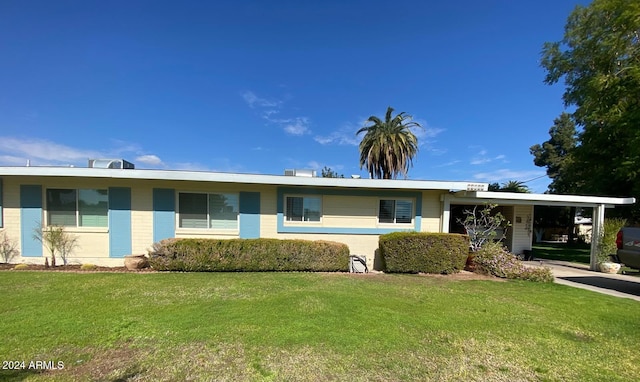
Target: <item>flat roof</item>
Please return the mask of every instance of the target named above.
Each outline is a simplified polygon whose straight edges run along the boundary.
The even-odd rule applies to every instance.
[[[0,176],[72,177],[153,180],[164,180],[209,182],[322,187],[331,187],[377,189],[443,190],[454,192],[446,196],[450,201],[460,203],[476,203],[480,201],[488,203],[511,204],[574,206],[591,206],[604,205],[609,206],[635,204],[635,198],[631,197],[626,198],[593,196],[476,191],[487,189],[489,183],[460,181],[411,180],[386,179],[332,178],[256,174],[215,172],[174,170],[114,169],[76,167],[12,166],[0,167]]]
[[[545,205],[572,206],[593,206],[602,205],[609,206],[635,204],[635,198],[631,197],[613,197],[574,195],[548,194],[521,193],[503,192],[479,191],[460,191],[453,194],[453,200],[460,202],[477,202],[479,199],[487,203],[510,204]]]
[[[27,176],[60,177],[106,178],[121,179],[164,180],[234,183],[303,186],[328,187],[359,188],[443,190],[452,191],[474,189],[486,189],[489,184],[480,182],[416,180],[332,178],[254,174],[173,170],[123,169],[106,169],[102,168],[21,166],[23,167],[0,167],[0,176]]]

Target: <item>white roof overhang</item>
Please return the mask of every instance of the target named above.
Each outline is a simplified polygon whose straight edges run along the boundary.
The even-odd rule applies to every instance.
[[[144,180],[166,180],[206,182],[281,185],[319,187],[331,187],[381,189],[439,190],[451,191],[477,189],[485,189],[489,184],[483,183],[460,181],[403,180],[335,178],[307,177],[293,176],[212,172],[165,170],[120,169],[85,168],[69,167],[37,167],[0,167],[0,176],[27,176],[87,178],[137,179]]]
[[[595,207],[601,205],[608,207],[613,207],[616,205],[627,205],[635,203],[635,198],[631,197],[622,198],[616,197],[587,196],[581,195],[539,194],[481,191],[459,191],[449,195],[449,201],[454,204],[492,203],[504,205],[533,205],[556,206]]]

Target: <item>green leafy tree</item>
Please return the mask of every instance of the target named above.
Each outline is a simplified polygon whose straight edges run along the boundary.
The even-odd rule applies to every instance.
[[[382,179],[394,179],[401,174],[406,178],[409,169],[413,164],[413,159],[418,151],[417,138],[411,129],[422,126],[413,120],[411,116],[403,112],[393,116],[394,108],[388,107],[384,121],[375,116],[370,116],[366,122],[372,125],[365,126],[357,131],[356,136],[365,133],[359,146],[360,156],[360,169],[365,166],[371,177]]]
[[[321,176],[324,178],[344,178],[344,176],[343,174],[339,174],[330,168],[326,166],[324,166],[321,171]]]
[[[576,147],[572,155],[572,175],[581,182],[575,182],[576,191],[581,193],[640,197],[640,102],[640,2],[627,0],[595,0],[587,6],[577,6],[568,18],[563,39],[559,41],[544,43],[541,65],[547,72],[545,82],[552,85],[564,79],[565,89],[563,98],[566,105],[576,107],[572,118],[581,129]],[[633,211],[626,212],[637,220],[640,216],[640,210],[637,205]]]
[[[575,125],[569,113],[563,112],[559,117],[554,120],[554,124],[549,130],[550,139],[541,144],[531,145],[530,152],[534,157],[534,165],[547,168],[547,175],[552,181],[548,188],[550,193],[572,193],[576,191],[575,181],[572,176],[573,170],[571,164],[574,162],[572,156],[577,144],[577,134]]]

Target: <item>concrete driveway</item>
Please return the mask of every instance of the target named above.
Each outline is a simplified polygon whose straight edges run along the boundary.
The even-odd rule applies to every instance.
[[[524,262],[529,266],[539,267],[544,266],[550,267],[554,275],[556,283],[589,290],[618,297],[629,298],[640,302],[640,277],[620,274],[609,274],[591,271],[588,265],[554,260],[536,259],[533,261]]]

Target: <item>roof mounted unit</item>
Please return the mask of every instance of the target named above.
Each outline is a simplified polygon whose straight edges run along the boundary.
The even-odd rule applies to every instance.
[[[316,177],[316,172],[315,170],[303,169],[285,169],[284,175],[287,176],[309,177]]]
[[[95,168],[116,169],[133,169],[135,168],[134,164],[123,159],[89,159],[88,166],[90,168]]]
[[[487,191],[488,189],[488,184],[484,183],[469,183],[468,182],[466,191]]]

